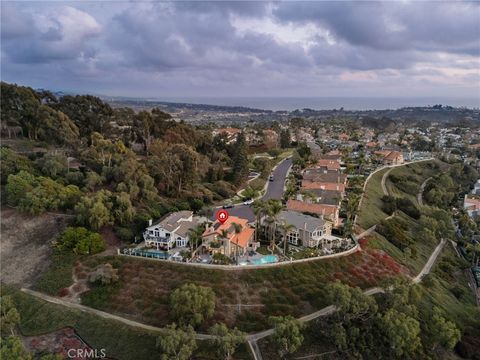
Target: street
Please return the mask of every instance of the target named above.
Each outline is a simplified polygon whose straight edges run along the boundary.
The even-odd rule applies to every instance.
[[[273,199],[281,200],[283,193],[284,186],[287,175],[288,170],[292,164],[292,158],[287,158],[278,165],[272,173],[274,177],[274,181],[268,181],[268,184],[266,193],[262,198],[262,200],[266,200]],[[253,222],[255,218],[253,211],[249,205],[240,204],[233,207],[234,208],[227,209],[229,215],[236,216],[242,218],[248,219],[249,222]],[[217,209],[213,209],[213,213],[212,220],[214,220]]]

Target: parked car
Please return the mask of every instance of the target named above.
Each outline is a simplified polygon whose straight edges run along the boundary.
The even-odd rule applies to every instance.
[[[269,176],[269,181],[274,181],[274,178],[273,174]]]
[[[222,206],[223,209],[227,209],[232,208],[235,206],[232,204],[226,204]]]
[[[248,199],[247,199],[242,203],[245,205],[249,205],[253,204],[254,200],[250,198]]]

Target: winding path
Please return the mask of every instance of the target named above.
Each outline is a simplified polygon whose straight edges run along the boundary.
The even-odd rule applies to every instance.
[[[75,303],[51,296],[26,288],[22,288],[21,291],[45,301],[95,315],[99,316],[103,318],[118,321],[130,326],[160,333],[165,329],[142,323],[120,316]],[[271,328],[263,331],[247,335],[246,340],[253,355],[255,360],[262,360],[262,356],[258,346],[257,341],[269,336],[273,334],[275,329]],[[447,240],[443,239],[435,249],[426,263],[420,272],[412,281],[415,283],[421,282],[423,277],[430,272],[433,266],[445,244]],[[308,322],[320,317],[330,315],[336,311],[335,305],[329,305],[319,310],[301,317],[297,319],[302,322]],[[385,289],[378,287],[374,287],[364,291],[364,294],[371,296],[380,293],[384,293]],[[208,334],[196,333],[196,340],[208,340],[214,337]]]
[[[420,206],[424,206],[423,199],[423,194],[426,184],[433,178],[431,177],[430,177],[426,179],[425,180],[421,185],[419,192],[417,195],[417,201]]]

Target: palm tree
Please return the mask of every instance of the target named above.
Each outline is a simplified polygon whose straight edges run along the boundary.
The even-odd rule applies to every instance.
[[[268,202],[268,214],[271,221],[273,223],[271,235],[271,250],[273,251],[275,244],[276,240],[275,242],[276,223],[278,214],[279,214],[283,207],[280,201],[274,199],[270,199]]]
[[[288,241],[287,240],[287,236],[291,231],[295,229],[295,227],[285,221],[284,220],[280,226],[281,229],[284,237],[284,254],[286,257],[287,245]]]
[[[222,240],[224,248],[224,254],[226,257],[226,246],[228,238],[228,234],[227,230],[223,229],[222,229],[220,233],[220,237]]]
[[[234,231],[237,236],[242,232],[242,227],[241,225],[236,223],[232,223],[232,224],[234,227]],[[235,247],[235,259],[238,266],[238,249],[239,245],[238,238],[237,239],[237,243]]]
[[[262,216],[266,213],[267,209],[267,204],[262,200],[257,200],[252,204],[252,208],[254,213],[256,217],[255,232],[255,242],[258,242],[258,234],[260,227],[260,223]]]
[[[193,260],[194,255],[194,251],[196,252],[198,248],[198,242],[202,240],[203,227],[200,225],[195,228],[189,230],[188,232],[189,240],[191,248],[191,257]],[[194,244],[195,242],[195,246],[194,248]]]

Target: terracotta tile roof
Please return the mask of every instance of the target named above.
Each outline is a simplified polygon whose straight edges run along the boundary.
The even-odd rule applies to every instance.
[[[254,233],[254,229],[249,227],[245,227],[239,234],[235,234],[235,235],[231,240],[231,242],[243,248],[246,248]]]
[[[328,169],[340,169],[340,163],[338,160],[326,159],[319,159],[317,163],[318,166],[325,167]]]
[[[204,236],[208,236],[216,233],[216,234],[220,235],[222,231],[222,230],[226,230],[229,234],[230,236],[230,240],[233,236],[234,232],[234,228],[233,223],[239,224],[243,228],[247,227],[248,220],[234,216],[229,216],[227,220],[222,224],[217,220],[201,235]]]
[[[476,198],[465,197],[464,204],[464,208],[467,208],[471,210],[480,210],[480,199]]]
[[[287,209],[300,212],[307,212],[325,216],[330,217],[335,217],[339,207],[331,205],[317,204],[307,203],[300,201],[290,199],[287,203]]]

